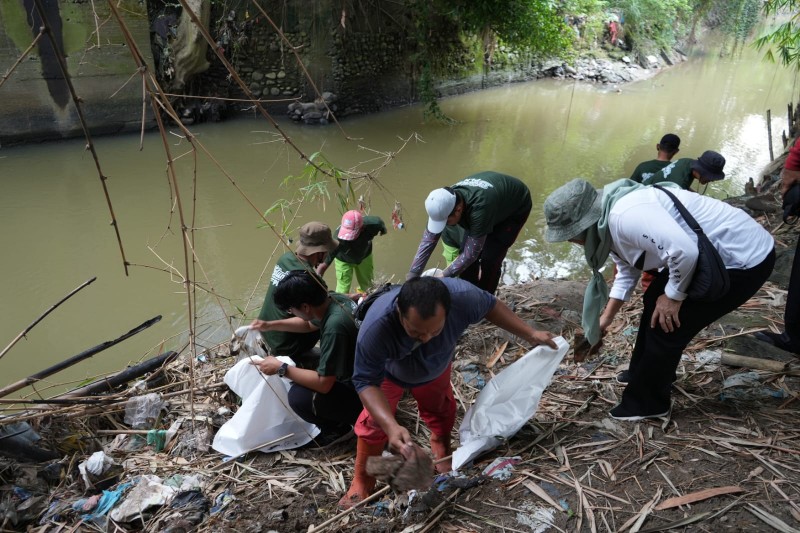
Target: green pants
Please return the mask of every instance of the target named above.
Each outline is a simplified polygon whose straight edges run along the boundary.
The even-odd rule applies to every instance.
[[[443,251],[443,255],[445,259],[447,267],[454,262],[453,261],[457,258],[460,253],[459,248],[451,246],[443,242],[442,241]]]
[[[353,278],[354,271],[358,282],[358,288],[360,292],[366,292],[372,284],[373,280],[374,267],[372,253],[359,264],[356,264],[344,262],[338,259],[334,259],[335,270],[337,279],[336,292],[346,294],[350,292]]]

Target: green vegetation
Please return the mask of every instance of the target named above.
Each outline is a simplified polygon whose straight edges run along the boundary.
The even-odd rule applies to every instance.
[[[754,44],[759,49],[765,51],[765,58],[770,61],[780,60],[781,64],[796,69],[800,68],[800,1],[794,0],[768,0],[764,3],[763,11],[766,16],[774,16],[786,14],[789,19],[773,28],[756,40]]]

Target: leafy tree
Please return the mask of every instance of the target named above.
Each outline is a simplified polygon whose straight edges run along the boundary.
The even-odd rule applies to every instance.
[[[624,15],[624,31],[626,40],[632,42],[635,49],[640,52],[647,52],[654,48],[667,48],[673,46],[684,30],[685,23],[689,21],[692,10],[688,0],[616,0],[609,2],[609,6],[619,8]]]
[[[800,0],[768,0],[764,3],[763,10],[764,16],[774,16],[785,12],[790,16],[787,21],[780,24],[757,39],[753,44],[760,50],[765,50],[765,56],[767,60],[772,61],[779,59],[782,64],[796,69],[800,68]]]

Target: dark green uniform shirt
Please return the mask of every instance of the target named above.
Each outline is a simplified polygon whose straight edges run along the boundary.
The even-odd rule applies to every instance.
[[[353,371],[356,340],[358,332],[353,315],[355,304],[348,296],[336,293],[330,293],[331,302],[326,313],[317,325],[321,331],[320,344],[321,356],[317,372],[321,376],[335,376],[340,382],[351,382]]]
[[[691,158],[683,158],[672,162],[654,174],[647,180],[643,180],[643,184],[647,185],[651,185],[667,181],[675,183],[684,189],[689,190],[693,180],[691,164],[694,160]]]
[[[458,224],[472,237],[479,237],[489,234],[497,224],[507,219],[521,210],[530,206],[531,199],[528,187],[520,180],[514,177],[490,171],[485,171],[468,177],[452,186],[461,196],[466,204],[461,218]]]
[[[379,235],[385,235],[387,231],[385,224],[378,216],[363,216],[363,226],[360,234],[355,240],[347,241],[339,238],[339,244],[338,248],[328,255],[325,262],[330,265],[334,258],[347,263],[355,264],[359,264],[372,253],[372,241],[375,236]],[[340,227],[335,231],[338,235]]]
[[[267,321],[286,319],[293,316],[279,309],[274,302],[274,291],[278,284],[290,271],[307,269],[308,265],[297,258],[293,252],[287,252],[278,259],[271,276],[268,290],[258,318]],[[274,331],[261,332],[263,338],[274,354],[293,357],[306,352],[314,347],[320,336],[319,332],[301,333]]]
[[[655,173],[661,170],[671,163],[670,162],[656,159],[654,160],[646,161],[641,163],[636,167],[631,176],[630,179],[638,183],[640,183],[651,178]]]

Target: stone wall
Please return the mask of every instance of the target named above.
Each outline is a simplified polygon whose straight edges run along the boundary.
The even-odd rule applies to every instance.
[[[137,69],[116,22],[110,19],[109,8],[105,2],[87,2],[80,0],[45,1],[47,17],[58,46],[66,56],[67,68],[77,93],[84,103],[82,107],[92,133],[99,134],[136,130],[141,126],[142,100],[140,79],[128,81]],[[0,88],[0,141],[1,145],[57,139],[83,135],[75,107],[58,65],[57,58],[49,41],[45,36]],[[38,34],[39,21],[29,21],[26,13],[35,12],[33,0],[0,0],[0,73],[5,75]],[[148,63],[152,66],[146,6],[136,0],[121,0],[119,9]],[[109,21],[98,27],[95,22],[95,13],[100,21]]]

